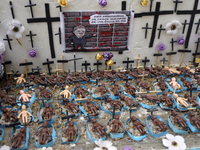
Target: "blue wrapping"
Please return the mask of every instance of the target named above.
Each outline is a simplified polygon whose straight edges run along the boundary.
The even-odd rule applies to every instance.
[[[109,87],[108,88],[109,92],[110,91],[111,96],[110,94],[110,97],[112,100],[119,99],[119,96],[115,96],[111,94],[112,93],[110,89],[111,87],[114,83],[111,83]],[[122,90],[122,87],[121,88]]]
[[[111,138],[114,139],[119,139],[124,137],[124,135],[125,131],[121,133],[110,133],[112,132],[109,133]],[[111,118],[108,122],[108,125],[109,123],[111,120]]]
[[[76,125],[78,131],[78,135],[75,141],[71,142],[65,141],[67,142],[63,142],[62,138],[62,134],[61,132],[60,138],[61,144],[73,144],[78,142],[79,136],[80,132],[79,134],[78,124],[75,122],[74,121],[74,125]],[[68,123],[65,123],[65,126],[67,126],[67,124],[70,122],[66,122]],[[64,131],[65,130],[61,131],[64,132]]]
[[[31,113],[32,114],[32,112],[31,108],[28,106],[30,114]],[[20,106],[17,110],[17,111],[19,115],[19,111],[21,110],[21,108]],[[34,116],[32,115],[31,119],[31,121],[34,121]]]
[[[149,119],[152,119],[150,117],[152,116],[149,115],[146,120],[147,130],[153,137],[161,137],[166,135],[168,131],[167,130],[158,134],[154,133],[153,132],[150,128],[148,122]],[[167,123],[164,121],[166,120],[164,120],[159,116],[155,115],[157,118],[158,119],[162,121],[166,124],[166,128],[167,127]]]
[[[187,91],[187,87],[183,86],[183,84],[181,80],[180,81],[181,77],[182,77],[184,76],[179,76],[178,81],[179,85],[180,84],[184,91]],[[189,81],[190,83],[191,81],[191,85],[192,84],[194,88],[197,88],[195,84],[192,83],[192,80],[187,77],[184,78]],[[195,91],[191,91],[193,92],[197,92],[197,90],[193,90]]]
[[[78,111],[80,112],[76,114],[76,112],[75,115],[76,115],[75,118],[76,118],[81,115],[81,111]],[[66,112],[62,112],[64,111],[60,112],[62,113],[66,116],[67,116]],[[62,105],[61,103],[61,107],[62,109]],[[73,102],[72,101],[72,103],[73,103]],[[79,108],[80,110],[80,107]],[[73,114],[74,114],[74,113],[73,112]],[[68,113],[68,115],[69,115],[69,114]]]
[[[111,115],[113,114],[113,113],[112,109],[111,111],[105,109],[102,105],[102,99],[100,103],[100,108],[107,113]],[[123,106],[121,110],[122,111],[116,112],[115,111],[115,115],[120,115],[122,113],[123,109]]]
[[[138,101],[135,101],[139,103],[139,105],[146,109],[152,109],[153,108],[154,109],[158,107],[158,104],[152,105],[154,106],[150,105],[144,104]]]
[[[158,90],[155,85],[157,82],[158,81],[153,81],[153,88],[157,91],[161,91],[160,87]],[[163,91],[169,92],[168,91],[170,90],[168,88]]]
[[[15,126],[15,129],[21,129],[23,127],[27,128],[26,129],[26,140],[24,146],[20,148],[16,149],[11,149],[14,150],[23,150],[27,149],[28,145],[29,137],[29,128],[25,126],[17,125],[19,126]],[[11,139],[13,137],[14,131],[13,129],[11,133]]]
[[[138,101],[134,100],[136,99],[131,96],[127,94],[125,94],[123,95],[131,98],[136,102]],[[125,106],[126,102],[122,103],[124,104],[123,108],[126,110],[130,112],[129,108],[128,108]],[[131,112],[135,112],[137,110],[131,110]]]
[[[29,106],[34,103],[36,96],[35,90],[34,92],[33,90],[34,93],[32,97],[30,98],[30,102],[25,105],[28,106]],[[20,95],[18,95],[16,99],[16,102],[21,102],[17,99],[19,99]],[[21,106],[21,103],[17,103],[18,106]],[[28,91],[28,89],[25,89],[24,92]]]
[[[90,140],[94,143],[94,142],[100,140],[98,139],[96,139],[92,138],[92,137],[88,128],[88,124],[89,120],[88,122],[87,120],[86,127],[87,134]],[[100,139],[102,140],[103,142],[106,138],[106,136],[105,136]],[[106,133],[105,129],[104,130]]]
[[[131,138],[132,140],[137,141],[141,141],[148,136],[148,133],[144,134],[146,135],[139,136],[135,136],[131,134],[128,130],[128,123],[131,122],[130,117],[125,123],[125,128],[128,134]],[[138,118],[136,119],[140,122],[141,122]]]
[[[175,108],[175,103],[173,103],[173,106],[171,107],[164,107],[160,101],[159,105],[161,108],[162,109],[167,110],[171,110]],[[172,96],[168,94],[169,97],[173,99],[174,102],[176,100],[172,97]],[[158,92],[160,93],[155,94],[159,96],[160,94],[161,96],[163,92]]]
[[[0,142],[3,140],[5,133],[3,129],[0,129],[0,130],[2,133],[1,132]]]
[[[189,114],[187,113],[185,114],[184,114],[183,118],[186,119],[186,123],[189,127],[192,132],[196,133],[200,133],[200,130],[199,130],[190,123],[190,121],[185,117]]]
[[[94,91],[92,89],[92,97],[96,99],[101,99],[99,100],[103,99],[103,97],[99,97],[95,95]],[[95,88],[96,87],[97,89],[97,86],[95,85],[91,88]],[[101,85],[98,85],[99,88]]]
[[[133,96],[125,92],[125,87],[123,86],[127,83],[123,83],[122,86],[123,93],[126,95],[130,95],[132,98]],[[135,88],[137,88],[132,84],[134,83],[128,83]],[[139,92],[137,90],[134,92]],[[137,95],[138,94],[134,95],[137,96]]]
[[[173,116],[170,115],[168,119],[168,124],[169,126],[175,133],[180,134],[186,135],[187,134],[189,130],[188,129],[186,130],[181,130],[176,128],[172,123],[170,118]]]
[[[16,83],[16,88],[24,87],[24,83],[20,84],[20,85]]]
[[[175,99],[174,100],[175,105],[179,110],[183,111],[187,111],[189,107],[190,109],[191,105],[190,103],[186,101],[189,105],[188,107],[182,107],[177,103]]]
[[[170,79],[172,78],[169,78],[165,79],[165,83],[168,87],[168,89],[172,92],[174,92],[174,89],[170,86],[166,80],[168,79],[172,80]],[[181,93],[183,90],[182,86],[181,89],[175,91],[177,92],[174,93]],[[180,83],[179,82],[179,84],[180,84]]]
[[[90,95],[88,91],[86,86],[81,86],[79,87],[85,88],[88,94],[87,98],[90,99]],[[75,100],[78,98],[76,97],[75,92],[77,88],[75,86],[74,91],[74,99],[76,102],[80,102]]]
[[[54,112],[55,111],[55,117],[51,120],[47,122],[50,123],[50,124],[55,122],[57,115],[56,117],[56,112],[54,108],[52,104],[49,104],[50,107],[53,108]],[[40,105],[39,109],[37,113],[37,114],[39,121],[43,121],[43,120],[40,116],[40,111],[42,107],[46,107],[43,105],[44,104]]]
[[[49,143],[42,145],[41,145],[34,139],[36,147],[38,148],[49,147],[53,145],[54,145],[56,135],[56,131],[55,130],[51,124],[48,124],[48,128],[52,128],[52,132],[51,137],[52,135],[52,141],[49,142]],[[43,127],[44,126],[40,126],[37,130],[35,134],[37,133],[39,129]]]

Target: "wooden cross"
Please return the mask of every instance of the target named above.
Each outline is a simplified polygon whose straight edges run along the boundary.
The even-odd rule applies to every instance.
[[[4,74],[7,75],[7,68],[6,70],[7,66],[7,65],[12,64],[12,61],[6,61],[3,63],[4,67]],[[6,77],[7,79],[7,76]]]
[[[74,52],[74,59],[67,60],[70,61],[74,61],[74,72],[76,72],[76,60],[84,59],[82,58],[76,58],[76,54]]]
[[[185,53],[191,53],[191,50],[179,50],[177,51],[181,53],[181,57],[179,66],[183,65],[182,64],[182,63],[184,56]]]
[[[58,77],[59,72],[62,71],[63,73],[63,69],[59,69],[58,66],[59,65],[56,65],[56,69],[53,70],[54,73],[55,71]]]
[[[171,59],[172,55],[174,55],[178,52],[173,52],[172,47],[170,51],[171,52],[166,53],[167,56],[169,56],[168,61],[168,66],[169,68],[171,63]]]
[[[32,34],[32,31],[29,31],[29,34],[25,36],[29,36],[31,41],[31,43],[32,49],[34,47],[33,42],[33,36],[36,36],[38,34]]]
[[[140,54],[137,55],[139,56],[134,58],[136,61],[136,67],[137,69],[139,65],[140,66],[139,62],[141,58],[140,59]]]
[[[187,91],[191,92],[190,93],[190,97],[192,97],[192,92],[197,90],[197,88],[192,86],[194,85],[191,83],[191,87],[186,89],[188,90]]]
[[[126,63],[127,64],[126,67],[128,71],[129,65],[130,63],[134,63],[134,60],[129,60],[129,57],[127,57],[127,60],[122,62],[122,63]]]
[[[32,72],[32,74],[35,74],[33,75],[38,74],[40,78],[40,73],[41,67],[40,69],[38,65],[36,68],[31,68]]]
[[[98,59],[96,64],[95,62],[94,64],[92,65],[97,66],[97,72],[99,72],[99,66],[102,65],[101,61],[100,63]]]
[[[159,51],[152,56],[155,56],[156,57],[155,62],[155,67],[157,67],[158,59],[158,57],[162,56],[162,53],[159,53]]]
[[[69,62],[67,61],[69,60],[64,60],[64,55],[62,55],[62,60],[57,60],[57,63],[62,63],[62,68],[63,72],[62,70],[63,74],[65,72],[64,69],[64,64]]]
[[[193,64],[195,64],[195,60],[197,55],[200,55],[200,53],[197,52],[199,48],[200,40],[200,39],[199,37],[197,42],[195,42],[196,44],[196,48],[195,53],[191,54],[194,56],[193,60]]]
[[[31,0],[29,0],[29,5],[25,5],[25,7],[30,7],[31,14],[32,18],[34,18],[33,11],[32,7],[35,6],[36,6],[36,4],[32,4]]]
[[[90,66],[90,62],[89,64],[86,60],[85,63],[82,63],[82,66],[85,66],[85,72],[87,72],[87,66]]]
[[[164,56],[162,60],[159,60],[163,63],[161,63],[161,67],[164,67],[166,61],[167,62],[169,61],[165,59],[165,58]]]
[[[28,76],[28,67],[29,65],[33,65],[33,63],[31,62],[27,62],[27,59],[24,59],[24,63],[20,63],[19,66],[25,66],[25,71],[26,79]]]
[[[2,39],[6,41],[7,41],[10,49],[11,51],[12,49],[10,41],[13,41],[13,39],[10,39],[8,35],[6,35],[6,39]]]
[[[141,61],[144,63],[144,69],[146,67],[146,63],[151,61],[149,59],[148,60],[146,56],[144,60]]]
[[[171,44],[172,51],[174,51],[174,43],[178,42],[173,40],[175,39],[172,38],[170,42]]]
[[[148,29],[152,29],[152,27],[148,27],[148,23],[146,23],[146,27],[142,27],[142,29],[145,29],[145,40],[147,37]]]
[[[49,75],[51,75],[51,69],[50,64],[54,64],[54,61],[49,61],[48,57],[47,60],[46,58],[47,62],[44,62],[43,65],[47,65],[48,69]]]

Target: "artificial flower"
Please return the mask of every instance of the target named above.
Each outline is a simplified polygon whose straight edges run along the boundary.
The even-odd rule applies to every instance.
[[[62,7],[66,7],[67,5],[67,0],[58,0],[59,5]]]
[[[4,63],[5,57],[5,51],[4,53],[0,55],[0,63]]]
[[[4,75],[4,67],[1,63],[0,66],[0,80]],[[9,147],[5,145],[2,147],[1,148],[1,149],[0,150],[5,150],[5,149],[5,147]],[[3,147],[4,148],[4,149],[2,149]]]
[[[36,149],[38,150],[53,150],[53,148],[51,147],[43,147],[41,148]]]
[[[16,20],[12,20],[11,24],[8,26],[8,29],[7,34],[11,36],[13,36],[18,39],[22,38],[22,33],[24,32],[25,28],[20,22]]]
[[[37,53],[36,50],[33,49],[29,52],[29,56],[32,57],[36,57]]]
[[[107,52],[109,53],[105,52],[104,51],[103,56],[104,60],[106,61],[110,60],[113,56],[112,52]]]
[[[160,51],[164,51],[166,48],[165,44],[161,43],[163,44],[159,44],[158,47],[159,52]]]
[[[105,150],[103,149],[110,150],[116,150],[118,149],[114,146],[112,146],[112,142],[108,141],[102,141],[102,139],[98,139],[100,140],[96,140],[95,143],[98,147],[95,147],[94,150],[103,150],[101,149]]]
[[[107,61],[106,60],[106,64],[109,66],[112,66],[114,63],[111,59]]]
[[[181,38],[177,40],[177,44],[179,45],[183,45],[185,42],[184,38]]]
[[[143,7],[147,7],[146,6],[148,2],[148,0],[141,0],[140,3]]]
[[[179,21],[175,20],[171,22],[166,24],[166,27],[165,27],[167,34],[173,34],[171,35],[177,34],[178,30],[183,27],[182,26],[182,25]]]
[[[0,42],[0,55],[4,53],[5,51],[5,45],[1,40]]]
[[[102,60],[103,59],[103,55],[102,55],[99,53],[96,54],[96,59],[98,60]]]
[[[168,147],[169,150],[185,150],[186,148],[186,146],[184,138],[181,136],[174,136],[170,134],[167,134],[166,137],[168,139],[162,139],[162,142],[165,147]]]
[[[123,150],[134,150],[130,147],[126,146]]]
[[[107,4],[107,0],[99,0],[99,4],[103,7],[105,7]]]

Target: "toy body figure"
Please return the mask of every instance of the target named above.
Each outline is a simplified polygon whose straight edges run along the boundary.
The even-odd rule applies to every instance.
[[[22,141],[26,141],[26,128],[24,127],[23,126],[20,130],[20,132],[14,136],[13,136],[11,140],[13,144],[12,143],[12,148],[17,149],[15,148],[19,148],[20,144],[21,146]]]
[[[115,76],[117,78],[122,78],[122,79],[126,78],[126,75],[122,72],[118,71],[117,73],[115,70],[112,70],[112,72]]]
[[[40,140],[39,141],[40,145],[44,145],[46,143],[47,137],[48,136],[52,135],[51,134],[47,126],[48,126],[48,122],[46,121],[43,122],[43,127],[39,129],[37,133],[36,134],[37,137],[40,133]]]
[[[57,81],[57,82],[61,84],[65,84],[65,78],[64,77],[60,77],[55,74],[53,76]]]
[[[176,90],[176,89],[181,87],[180,84],[179,85],[177,81],[176,83],[176,79],[177,78],[173,77],[171,82],[168,84],[172,86],[172,88]]]
[[[157,118],[156,116],[152,114],[151,117],[152,120],[154,125],[159,127],[162,131],[166,131],[167,129],[166,124],[162,121],[158,119]]]
[[[39,87],[40,91],[40,95],[41,97],[50,99],[52,97],[52,93],[43,87]]]
[[[195,116],[194,112],[190,111],[189,113],[190,119],[190,123],[195,126],[196,126],[197,129],[200,130],[200,119]]]
[[[108,79],[114,79],[114,75],[110,72],[108,72],[104,71],[104,77]]]
[[[120,96],[120,100],[124,100],[129,106],[135,106],[135,107],[139,105],[139,103],[135,102],[132,98],[128,97],[124,97],[126,96],[122,94]]]
[[[64,98],[68,98],[72,95],[70,91],[69,90],[69,86],[66,85],[64,90],[61,92],[60,93],[61,97],[63,94]]]
[[[137,129],[140,133],[142,135],[146,134],[146,132],[144,128],[146,125],[143,123],[137,120],[137,119],[134,115],[133,117],[132,115],[131,120],[133,123],[133,129],[137,128]]]
[[[172,98],[168,96],[166,91],[165,90],[162,94],[162,96],[160,96],[160,100],[161,102],[165,102],[166,103],[168,107],[172,107],[173,105],[173,99]]]
[[[8,122],[11,120],[15,122],[19,121],[18,120],[18,119],[15,115],[14,113],[17,113],[17,111],[11,110],[8,111],[6,108],[2,108],[1,110],[3,113],[5,117],[5,121]]]
[[[124,105],[119,102],[121,101],[111,100],[112,99],[108,97],[106,100],[106,102],[110,103],[111,107],[114,107],[115,104],[117,108],[118,107],[120,110]]]
[[[26,94],[23,90],[20,90],[20,96],[18,100],[22,100],[21,99],[25,102],[29,102],[30,100],[28,99],[32,96],[30,94]]]
[[[91,121],[93,125],[92,128],[93,133],[96,129],[97,131],[100,135],[100,136],[104,136],[105,134],[105,132],[103,128],[107,128],[105,126],[97,122],[95,118],[92,118]]]
[[[63,77],[65,77],[68,83],[69,82],[70,83],[77,80],[77,78],[73,75],[63,75]]]
[[[74,103],[69,102],[69,100],[67,99],[65,100],[64,101],[65,106],[66,104],[67,109],[72,110],[74,112],[79,112],[79,105]]]
[[[159,82],[157,84],[160,88],[162,91],[163,91],[169,87],[165,84],[164,79],[165,78],[160,78]]]
[[[128,70],[126,70],[125,73],[129,75],[131,77],[136,77],[137,79],[138,75],[136,72],[132,72]]]
[[[14,105],[15,104],[15,100],[17,100],[13,97],[2,93],[0,94],[0,98],[5,100],[5,103],[7,103],[11,105]]]
[[[17,84],[19,85],[26,82],[25,77],[24,79],[24,74],[20,74],[22,75],[19,77],[14,78],[14,80],[17,80]]]
[[[187,123],[186,125],[186,120],[178,115],[178,114],[174,109],[171,114],[173,117],[174,115],[174,122],[180,125],[182,128],[187,129],[188,127]]]
[[[55,111],[49,106],[49,103],[46,103],[45,106],[45,110],[44,108],[42,115],[41,113],[42,118],[44,116],[45,119],[50,120],[52,119],[52,114],[55,115]]]
[[[184,96],[193,107],[197,107],[199,105],[196,99],[195,99],[191,97],[190,97],[188,93],[187,92]]]
[[[79,74],[78,76],[79,80],[81,80],[89,82],[91,80],[84,74]]]
[[[137,80],[137,82],[138,86],[143,88],[147,90],[151,89],[150,88],[150,86],[145,82],[143,82],[139,80]]]
[[[143,100],[144,98],[150,101],[160,101],[160,98],[154,95],[151,95],[147,96],[146,94],[142,94],[141,97]]]
[[[86,101],[87,107],[87,111],[91,111],[94,116],[98,115],[99,114],[98,111],[99,107],[92,103],[91,102],[88,98]]]
[[[31,75],[30,78],[37,84],[45,84],[45,81],[44,81],[38,77],[36,77],[33,75]]]
[[[186,77],[182,77],[180,80],[183,82],[183,86],[188,87],[186,88],[191,88],[192,87],[192,83],[189,81],[184,78]]]
[[[113,132],[117,133],[119,129],[119,125],[120,126],[123,128],[123,126],[121,122],[119,120],[119,115],[115,115],[115,119],[110,122],[109,121],[109,126],[113,125],[112,128],[111,132]]]
[[[100,84],[102,85],[96,90],[102,94],[100,95],[103,95],[109,92],[110,91],[106,88],[104,83]]]
[[[183,105],[185,107],[189,107],[190,106],[186,101],[188,100],[186,98],[182,98],[180,97],[176,94],[173,95],[173,96],[179,105]]]
[[[85,98],[85,95],[86,89],[79,86],[81,85],[78,83],[77,82],[76,87],[77,88],[75,92],[76,95],[80,95],[81,98]]]
[[[45,83],[45,81],[49,84],[54,86],[55,84],[56,86],[57,82],[54,78],[49,78],[51,77],[47,78],[46,79],[45,75],[41,75],[41,81],[42,79]]]
[[[132,95],[130,96],[135,96],[137,94],[135,92],[136,90],[137,89],[132,86],[127,82],[125,85],[126,89],[126,93],[128,93],[128,92]]]
[[[73,142],[76,134],[76,136],[78,136],[78,132],[74,127],[74,123],[75,122],[71,121],[70,120],[68,128],[65,129],[63,133],[64,134],[68,133],[67,134],[68,140],[69,142]]]
[[[115,82],[113,88],[112,86],[111,90],[114,94],[115,96],[119,96],[119,92],[120,94],[119,90],[121,89],[118,84],[118,83]]]
[[[26,110],[26,106],[24,105],[22,105],[22,110],[20,114],[19,113],[18,118],[22,118],[22,120],[23,124],[27,124],[28,122],[28,114],[31,118],[32,114],[29,114],[31,113]]]

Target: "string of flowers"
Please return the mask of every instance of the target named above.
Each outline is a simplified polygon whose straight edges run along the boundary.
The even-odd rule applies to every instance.
[[[106,71],[108,69],[107,66],[111,66],[115,63],[110,59],[114,56],[112,52],[103,52],[103,54],[97,53],[96,58],[97,60],[101,60],[104,59],[105,61],[106,67]]]

